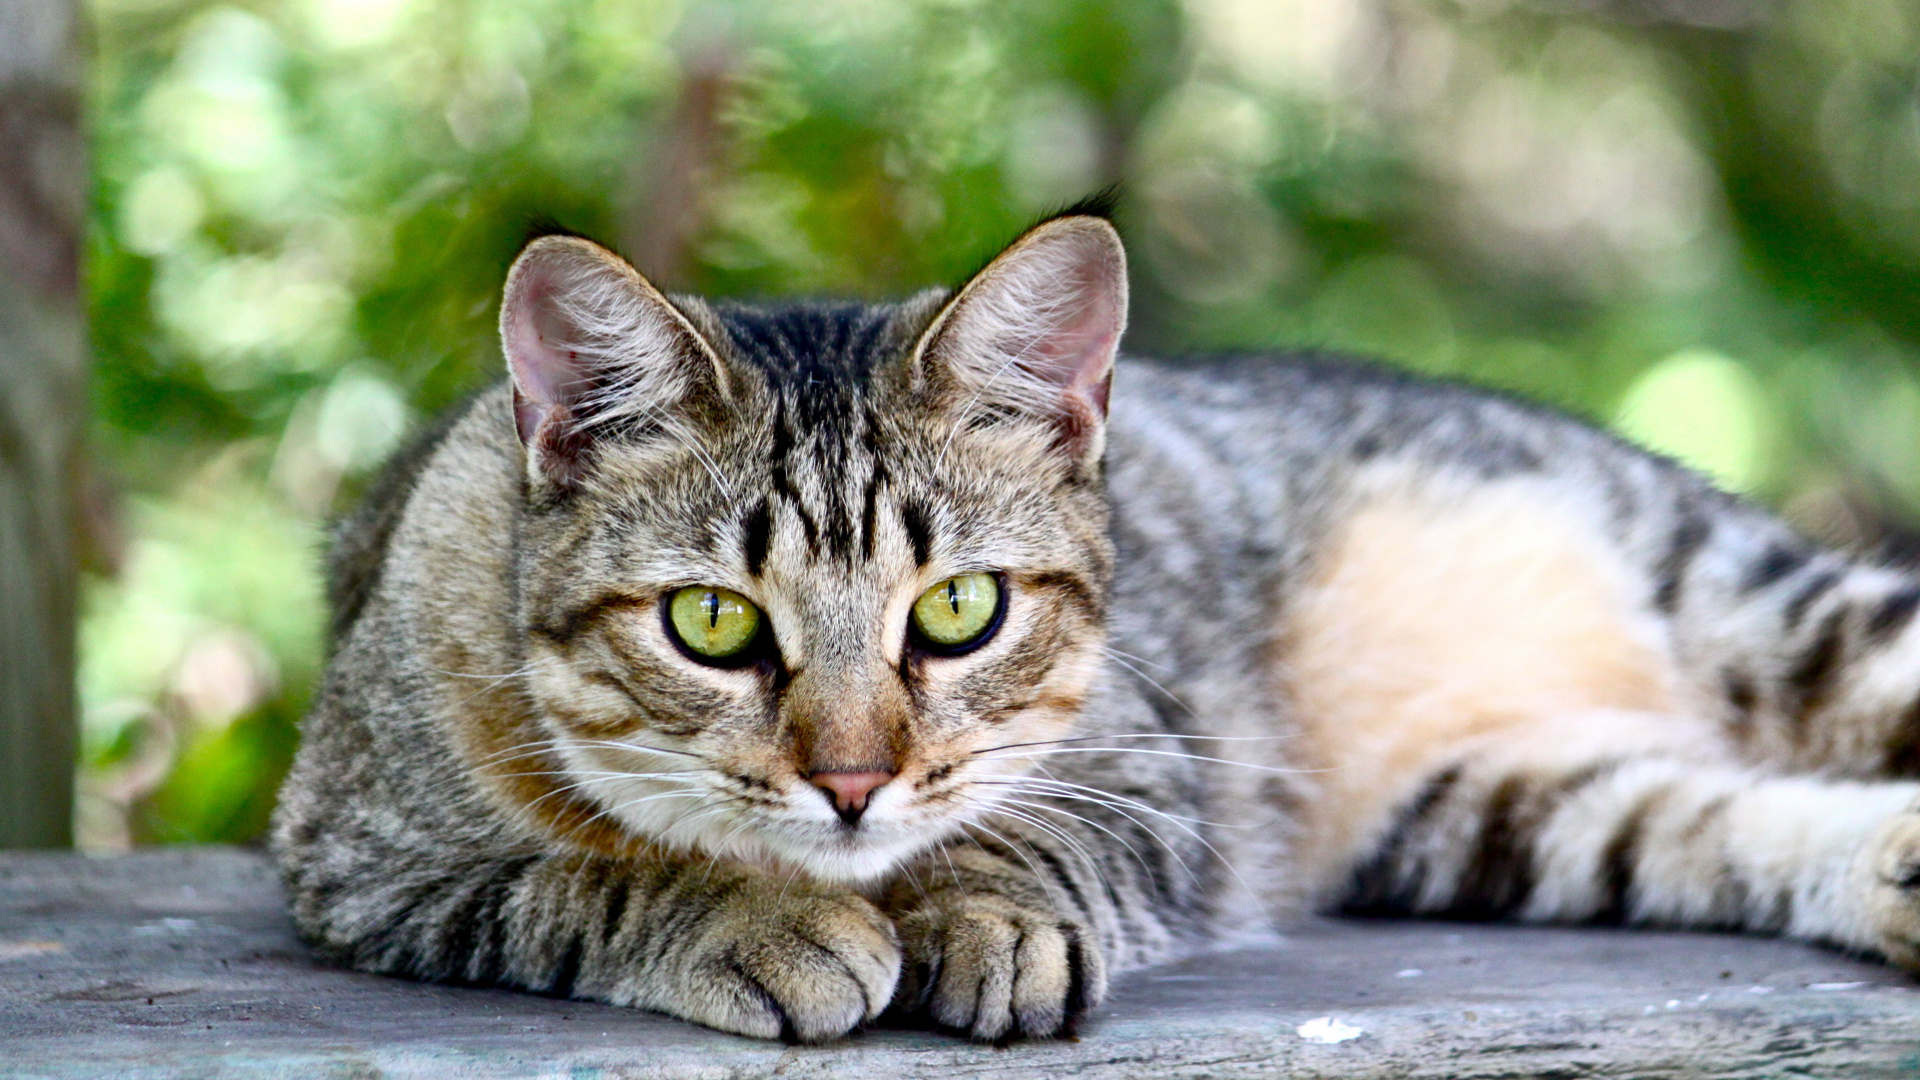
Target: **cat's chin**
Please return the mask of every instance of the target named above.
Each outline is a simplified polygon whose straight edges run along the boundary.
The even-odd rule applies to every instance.
[[[859,887],[876,884],[889,879],[914,854],[923,849],[924,844],[892,851],[873,850],[817,853],[795,862],[808,876],[819,882]]]
[[[948,834],[941,831],[907,830],[850,830],[828,838],[786,836],[779,833],[734,829],[717,836],[702,837],[676,845],[716,859],[752,867],[782,879],[798,874],[821,883],[861,888],[884,883],[912,858],[933,847]]]
[[[816,815],[810,820],[757,820],[729,814],[687,812],[677,791],[649,781],[615,777],[589,780],[579,786],[594,793],[629,834],[669,849],[760,868],[783,877],[798,873],[820,882],[858,887],[880,883],[910,859],[950,836],[959,824],[922,816],[914,823],[899,821],[897,809],[876,807],[856,829],[845,828],[820,804],[804,804]]]
[[[910,859],[933,846],[941,838],[939,834],[891,837],[881,837],[870,833],[850,832],[828,841],[795,841],[778,838],[765,838],[760,845],[762,858],[740,860],[763,863],[780,874],[796,870],[819,882],[859,887],[876,884],[888,878]]]

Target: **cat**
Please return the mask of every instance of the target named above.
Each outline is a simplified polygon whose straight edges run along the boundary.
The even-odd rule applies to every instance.
[[[1920,968],[1920,576],[1826,551],[1690,471],[1551,410],[1487,392],[1311,355],[1115,362],[1128,313],[1124,246],[1101,214],[1070,210],[1029,230],[962,287],[883,304],[749,306],[664,295],[609,250],[568,234],[532,240],[508,272],[500,318],[508,379],[457,407],[394,462],[338,533],[331,562],[332,651],[271,831],[299,930],[323,955],[361,970],[635,1005],[743,1035],[823,1042],[892,1014],[989,1042],[1070,1034],[1121,972],[1269,928],[1306,909],[1735,929],[1815,940]]]

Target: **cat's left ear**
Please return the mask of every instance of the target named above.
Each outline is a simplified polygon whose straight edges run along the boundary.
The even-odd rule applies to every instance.
[[[916,362],[924,373],[947,384],[957,407],[1010,411],[1053,425],[1059,445],[1079,459],[1097,458],[1102,449],[1113,365],[1126,322],[1128,297],[1125,253],[1114,226],[1098,216],[1067,215],[1044,222],[1025,234],[964,286],[935,319],[917,347]]]
[[[500,329],[512,384],[516,424],[533,480],[567,487],[583,478],[597,438],[620,420],[635,417],[663,418],[697,399],[724,400],[730,392],[726,366],[684,314],[628,263],[593,242],[571,236],[548,236],[532,241],[516,259],[509,273],[502,302]]]

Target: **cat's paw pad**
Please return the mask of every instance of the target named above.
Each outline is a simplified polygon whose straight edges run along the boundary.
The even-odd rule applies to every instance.
[[[1920,813],[1910,812],[1896,816],[1883,825],[1868,848],[1866,868],[1867,886],[1867,915],[1876,948],[1892,962],[1908,970],[1920,971]]]
[[[717,908],[701,924],[686,947],[675,1001],[664,1010],[715,1028],[751,1036],[813,1043],[834,1039],[879,1016],[895,994],[901,956],[891,921],[871,903],[855,895],[809,895],[797,888],[789,895],[770,889],[748,889]]]
[[[954,901],[931,904],[900,919],[898,926],[909,961],[895,1005],[903,1010],[983,1041],[1002,1041],[1017,1037],[1046,1037],[1070,1034],[1082,1015],[1105,993],[1104,963],[1085,929],[1050,912],[1022,907],[995,895],[970,895]]]

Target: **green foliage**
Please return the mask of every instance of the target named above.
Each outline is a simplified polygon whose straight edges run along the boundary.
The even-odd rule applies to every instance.
[[[1773,7],[1646,3],[1616,21],[1605,6],[1439,0],[716,0],[95,0],[94,188],[89,267],[99,456],[124,498],[118,568],[90,583],[82,652],[87,741],[81,832],[94,845],[257,836],[320,662],[319,536],[407,427],[497,375],[496,289],[527,227],[550,220],[620,246],[667,286],[723,294],[890,294],[961,277],[1039,213],[1115,182],[1134,262],[1135,350],[1337,348],[1540,397],[1686,457],[1836,542],[1876,543],[1920,516],[1920,12],[1899,0],[1792,0]],[[1689,23],[1703,12],[1752,20],[1727,27]]]

